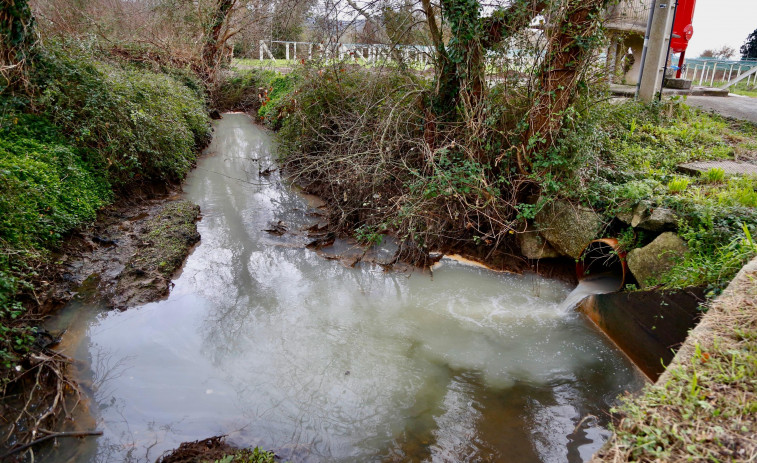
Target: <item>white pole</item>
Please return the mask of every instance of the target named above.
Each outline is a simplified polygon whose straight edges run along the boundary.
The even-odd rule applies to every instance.
[[[309,43],[308,50],[308,60],[312,60],[312,54],[313,44],[311,43]]]
[[[733,70],[734,64],[731,64],[728,76],[728,81],[732,80],[731,79],[732,72]]]
[[[715,76],[717,68],[717,63],[715,63],[713,67],[713,70],[710,83],[710,87],[712,87],[714,83]]]
[[[261,40],[259,42],[259,60],[262,61],[263,59],[263,46],[264,42],[265,41]]]
[[[296,62],[297,58],[296,52],[297,50],[297,42],[294,42],[293,45],[293,49],[294,59]]]

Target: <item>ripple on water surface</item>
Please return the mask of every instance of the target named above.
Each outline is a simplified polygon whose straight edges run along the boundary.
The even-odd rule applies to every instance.
[[[70,353],[91,366],[82,376],[93,380],[93,408],[106,435],[94,441],[90,460],[152,459],[183,441],[227,433],[232,444],[264,446],[293,461],[583,461],[606,440],[606,412],[619,392],[637,389],[644,381],[626,359],[579,316],[562,312],[559,304],[571,290],[564,284],[538,277],[502,274],[446,260],[432,274],[397,274],[368,264],[347,268],[298,246],[300,237],[276,237],[260,231],[280,220],[292,231],[314,222],[308,202],[288,187],[278,173],[259,174],[274,165],[270,136],[242,115],[227,115],[215,124],[215,139],[185,185],[185,196],[202,207],[201,243],[190,256],[168,299],[123,312],[102,313],[95,308],[71,307],[60,319],[83,335],[66,340]],[[576,424],[588,414],[597,416],[574,431]]]

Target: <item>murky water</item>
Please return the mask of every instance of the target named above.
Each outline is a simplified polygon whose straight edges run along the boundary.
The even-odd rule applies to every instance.
[[[150,461],[181,442],[227,433],[231,443],[263,446],[292,461],[450,461],[554,462],[587,460],[606,438],[607,410],[620,392],[639,389],[644,380],[628,361],[578,314],[561,312],[560,304],[571,289],[564,284],[536,277],[501,274],[444,259],[433,273],[386,273],[378,266],[360,263],[352,269],[303,248],[305,235],[279,237],[262,231],[279,221],[292,232],[317,221],[307,200],[282,184],[279,173],[258,174],[272,166],[270,137],[242,115],[227,115],[216,124],[215,140],[185,185],[186,197],[202,206],[201,243],[190,256],[168,299],[123,312],[102,312],[98,307],[70,306],[56,322],[71,327],[62,347],[85,365],[81,372],[83,384],[91,384],[92,410],[104,435],[78,447],[78,461]],[[63,448],[55,461],[62,461],[71,448]]]

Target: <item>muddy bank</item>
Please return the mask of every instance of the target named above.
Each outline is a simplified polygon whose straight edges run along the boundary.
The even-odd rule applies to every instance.
[[[86,301],[98,301],[109,307],[122,309],[160,299],[168,294],[171,278],[180,267],[194,244],[200,240],[196,225],[200,212],[198,206],[178,198],[178,191],[165,194],[137,199],[125,199],[101,212],[95,224],[74,234],[65,244],[55,260],[54,278],[43,295],[48,312],[63,305],[74,297]]]

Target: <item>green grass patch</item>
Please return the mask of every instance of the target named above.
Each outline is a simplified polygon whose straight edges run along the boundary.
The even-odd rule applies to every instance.
[[[214,463],[275,463],[275,454],[272,452],[264,450],[258,447],[241,450],[235,453],[214,461]]]
[[[293,60],[277,59],[272,60],[268,59],[261,60],[257,59],[240,58],[236,58],[231,62],[231,67],[240,70],[245,70],[250,68],[271,69],[286,67],[291,67],[297,64],[297,62]]]

